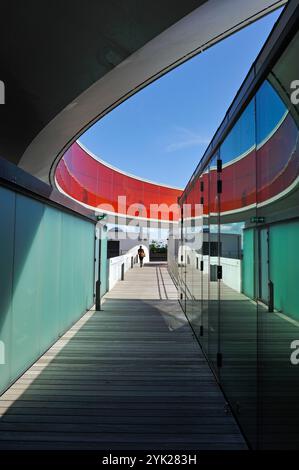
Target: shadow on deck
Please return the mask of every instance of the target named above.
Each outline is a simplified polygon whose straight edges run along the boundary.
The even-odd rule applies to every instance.
[[[120,281],[105,298],[102,311],[89,311],[40,358],[0,399],[0,449],[104,449],[145,450],[156,449],[195,450],[246,449],[246,444],[233,417],[227,411],[224,398],[205,359],[188,323],[177,302],[175,288],[168,274],[166,265],[149,265],[142,268],[137,267],[127,273],[125,281]]]

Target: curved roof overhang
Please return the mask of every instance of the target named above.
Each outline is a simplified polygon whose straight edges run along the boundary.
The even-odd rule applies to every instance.
[[[54,183],[55,169],[61,157],[79,136],[96,121],[140,89],[183,62],[286,2],[270,0],[252,0],[248,2],[237,0],[220,0],[174,2],[166,0],[159,3],[159,10],[154,12],[151,2],[142,3],[142,8],[131,9],[132,5],[125,2],[98,2],[104,12],[100,20],[105,20],[105,15],[109,9],[108,21],[99,21],[98,31],[91,11],[86,11],[86,3],[81,4],[82,10],[61,8],[61,1],[56,7],[62,11],[58,18],[59,28],[52,28],[50,37],[45,36],[42,44],[48,47],[49,40],[57,42],[56,33],[61,41],[57,43],[61,50],[50,50],[50,57],[42,57],[41,64],[45,66],[50,62],[49,76],[45,78],[41,91],[45,93],[49,83],[51,94],[40,96],[40,84],[34,85],[37,78],[33,76],[30,84],[30,64],[25,64],[26,54],[21,61],[24,65],[25,83],[29,91],[26,95],[25,105],[30,104],[36,114],[36,125],[34,129],[27,129],[28,122],[32,123],[32,119],[19,109],[24,128],[19,138],[24,134],[26,138],[18,142],[14,141],[16,151],[12,153],[16,163],[25,170],[45,181]],[[35,20],[36,15],[31,17],[32,39],[29,46],[36,51],[43,24]],[[114,20],[113,11],[118,22],[129,35],[130,48],[124,46],[124,42],[115,42],[117,26]],[[32,5],[37,9],[37,3],[28,1],[25,6],[23,22],[28,19]],[[48,13],[47,24],[52,20],[55,6],[51,0]],[[98,65],[90,70],[86,64],[90,58]],[[11,125],[16,135],[17,129],[12,118]],[[89,74],[87,78],[82,73],[80,66]],[[81,83],[74,84],[78,77],[76,73],[81,77]],[[7,144],[3,151],[10,157]],[[39,53],[35,52],[30,58],[31,62]],[[59,93],[55,94],[55,83],[58,87]],[[68,54],[65,58],[63,52],[67,48]],[[18,87],[20,94],[24,84]],[[76,46],[78,50],[78,57],[76,61]],[[90,50],[95,57],[90,57]],[[87,35],[91,31],[94,35]]]

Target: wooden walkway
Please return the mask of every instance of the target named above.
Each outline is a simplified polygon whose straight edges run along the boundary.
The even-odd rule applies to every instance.
[[[205,360],[189,325],[176,300],[177,294],[165,265],[148,264],[142,268],[136,267],[127,273],[124,281],[119,282],[105,298],[102,311],[89,311],[0,398],[0,449],[107,449],[141,450],[161,449],[188,450],[247,449],[244,440],[232,416],[227,410],[223,396]]]

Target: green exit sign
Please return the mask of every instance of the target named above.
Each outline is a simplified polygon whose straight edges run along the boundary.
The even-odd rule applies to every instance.
[[[253,223],[264,223],[265,221],[265,217],[251,217],[250,222]]]

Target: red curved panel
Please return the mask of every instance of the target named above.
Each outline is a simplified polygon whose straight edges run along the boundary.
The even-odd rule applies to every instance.
[[[261,147],[250,152],[246,156],[224,166],[221,176],[222,181],[221,212],[236,211],[254,204],[266,203],[273,198],[277,197],[289,188],[299,175],[299,155],[297,142],[298,138],[298,129],[292,117],[288,115],[276,132]],[[200,195],[204,196],[204,203],[203,214],[217,213],[217,199],[213,199],[210,195],[217,194],[217,171],[213,168],[208,172],[204,173],[194,181],[193,186],[186,195],[184,202],[192,205],[191,214],[195,216],[195,203],[199,204]],[[198,181],[204,181],[204,191],[202,195],[199,190]]]
[[[56,168],[56,180],[60,188],[71,197],[91,207],[105,211],[132,216],[165,221],[175,221],[179,219],[180,213],[177,203],[178,199],[182,194],[180,190],[141,180],[110,167],[95,159],[77,143],[73,143]],[[222,180],[223,190],[221,200],[221,212],[236,211],[256,203],[264,203],[284,192],[293,182],[299,173],[299,159],[297,142],[298,132],[296,124],[289,114],[272,137],[259,148],[252,151],[245,156],[224,166],[222,174]],[[187,194],[184,203],[190,205],[189,216],[193,217],[199,214],[196,207],[199,203],[201,194],[205,202],[203,210],[204,214],[217,212],[217,201],[208,198],[208,193],[213,194],[217,193],[216,187],[217,181],[216,169],[212,169],[208,172],[195,179],[193,186]],[[199,181],[204,181],[204,192],[200,193]]]
[[[76,142],[67,150],[57,167],[55,176],[58,186],[68,195],[80,202],[99,210],[132,216],[167,221],[177,221],[179,216],[178,198],[183,194],[181,190],[145,181],[129,175],[108,166],[94,158]]]

